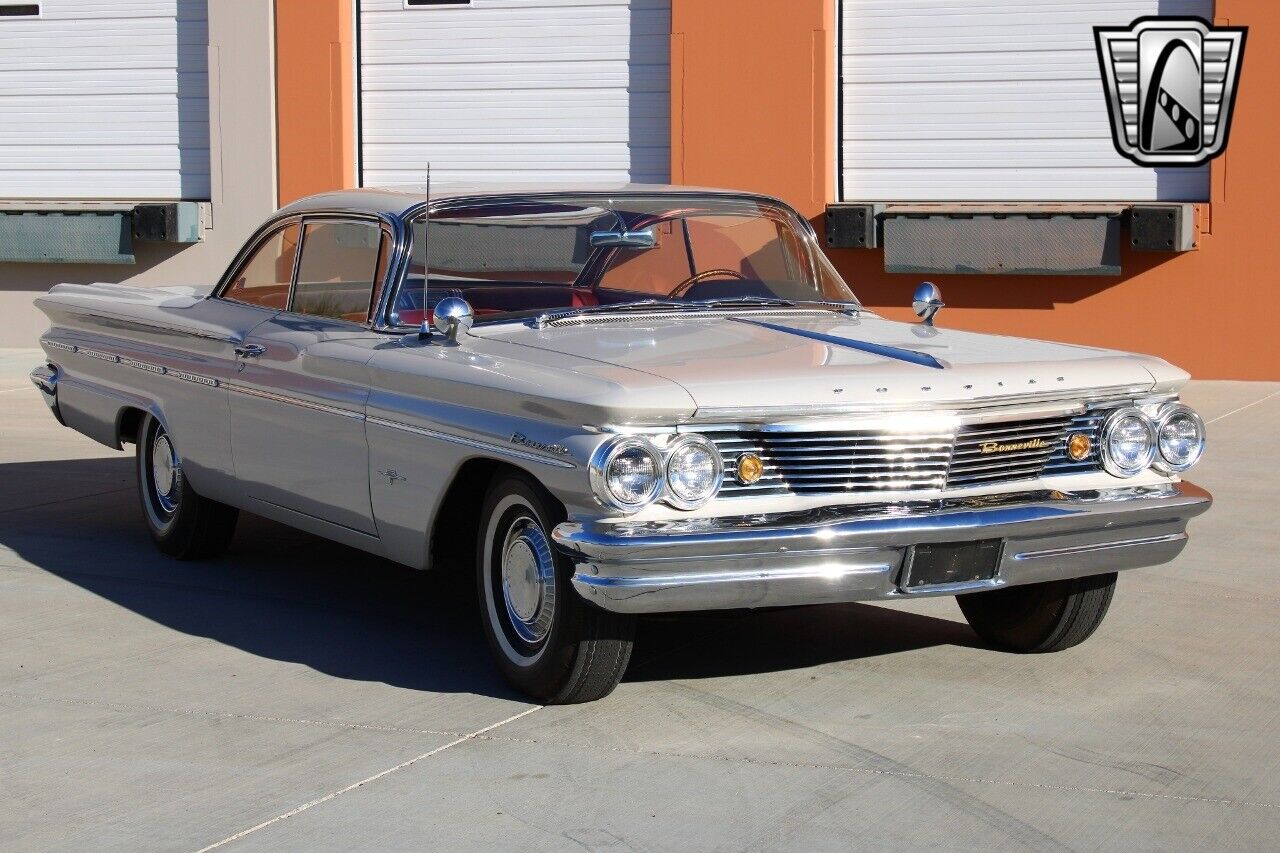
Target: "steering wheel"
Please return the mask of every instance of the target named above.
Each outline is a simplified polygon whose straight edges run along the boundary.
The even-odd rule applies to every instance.
[[[718,268],[699,272],[687,278],[679,284],[668,294],[668,298],[676,298],[684,295],[695,285],[705,280],[726,277],[741,280],[747,280],[747,276],[733,270],[722,268]]]

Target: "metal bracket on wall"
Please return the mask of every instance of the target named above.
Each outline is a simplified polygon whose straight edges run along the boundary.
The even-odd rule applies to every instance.
[[[854,248],[865,249],[878,247],[876,210],[873,204],[832,204],[827,206],[825,217],[825,237],[827,248],[840,249]]]
[[[1135,250],[1151,251],[1182,252],[1194,250],[1197,246],[1196,222],[1194,204],[1135,204],[1129,211],[1129,223],[1130,245]]]
[[[202,239],[202,228],[200,202],[175,202],[160,204],[139,204],[133,210],[133,235],[136,239],[180,243],[196,243]]]

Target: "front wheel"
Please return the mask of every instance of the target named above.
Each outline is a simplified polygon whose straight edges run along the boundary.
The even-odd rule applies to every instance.
[[[174,558],[186,560],[216,556],[226,548],[232,538],[239,512],[234,508],[199,495],[190,484],[183,471],[182,460],[164,425],[154,415],[147,415],[140,424],[136,442],[137,479],[144,520],[153,539],[160,551]]]
[[[1103,621],[1115,591],[1116,573],[1026,585],[957,596],[957,601],[969,624],[983,640],[993,645],[1013,651],[1031,653],[1055,652],[1076,646],[1088,638]]]
[[[634,632],[634,617],[609,613],[583,601],[571,586],[573,567],[565,557],[557,553],[548,533],[564,514],[539,485],[527,477],[511,474],[496,477],[484,501],[477,556],[477,579],[484,630],[502,675],[516,688],[548,704],[569,704],[596,700],[610,694],[621,679],[630,657]]]

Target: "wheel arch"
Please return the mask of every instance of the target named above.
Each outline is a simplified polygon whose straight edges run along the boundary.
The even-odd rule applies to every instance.
[[[429,526],[427,568],[437,568],[455,561],[470,567],[473,559],[482,521],[480,515],[488,490],[496,478],[504,474],[518,475],[534,484],[562,513],[566,511],[564,503],[530,470],[509,461],[486,457],[473,457],[462,463],[454,473],[437,506],[436,513]]]

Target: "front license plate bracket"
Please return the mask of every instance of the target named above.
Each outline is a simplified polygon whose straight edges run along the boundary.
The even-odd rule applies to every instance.
[[[1004,542],[1000,539],[989,539],[968,542],[932,543],[911,546],[908,550],[900,584],[902,590],[911,591],[926,588],[994,580],[998,574]]]

